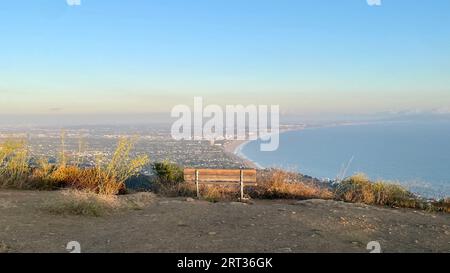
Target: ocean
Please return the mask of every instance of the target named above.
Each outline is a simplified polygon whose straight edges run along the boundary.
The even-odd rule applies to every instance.
[[[276,167],[298,172],[322,179],[334,179],[343,175],[345,169],[345,177],[360,172],[367,174],[372,180],[382,179],[402,184],[414,192],[423,196],[435,198],[450,196],[450,121],[419,121],[415,122],[395,122],[360,125],[353,125],[305,129],[301,131],[290,131],[281,134],[279,150],[272,152],[263,152],[259,150],[260,141],[253,141],[241,146],[238,153],[262,167]]]

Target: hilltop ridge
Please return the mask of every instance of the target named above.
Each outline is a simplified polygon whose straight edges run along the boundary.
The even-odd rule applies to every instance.
[[[138,209],[113,211],[100,217],[92,217],[72,215],[55,215],[42,208],[43,203],[59,198],[60,192],[47,192],[0,190],[0,243],[3,247],[3,251],[14,252],[66,252],[65,247],[69,241],[76,240],[81,242],[82,252],[282,252],[369,252],[366,248],[368,241],[379,241],[383,252],[450,252],[450,214],[432,213],[407,209],[396,209],[340,202],[328,200],[257,200],[250,204],[231,202],[212,203],[183,198],[163,198],[149,193],[145,194],[147,202]],[[139,198],[136,194],[129,196],[120,196],[119,198]]]

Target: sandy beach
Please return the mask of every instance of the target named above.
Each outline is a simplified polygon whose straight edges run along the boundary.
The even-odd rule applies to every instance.
[[[223,148],[226,153],[233,157],[236,157],[244,161],[245,167],[255,169],[263,169],[263,167],[245,157],[243,154],[239,153],[240,149],[245,145],[252,141],[246,140],[232,140],[224,143]]]
[[[239,159],[243,160],[245,165],[249,168],[260,169],[264,169],[264,167],[253,161],[249,159],[244,155],[240,152],[243,146],[253,141],[254,140],[229,140],[224,143],[223,148],[226,153],[234,157],[238,157]],[[304,125],[296,126],[292,125],[287,127],[283,125],[280,129],[279,133],[282,134],[286,132],[304,130],[305,126]]]

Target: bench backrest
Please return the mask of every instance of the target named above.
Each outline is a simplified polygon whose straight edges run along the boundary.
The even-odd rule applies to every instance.
[[[215,184],[219,185],[228,184],[239,184],[241,180],[241,171],[243,178],[243,183],[247,186],[256,185],[256,169],[242,169],[244,170],[236,169],[184,169],[184,180],[187,182],[196,182],[196,177],[195,173],[198,171],[198,184]]]

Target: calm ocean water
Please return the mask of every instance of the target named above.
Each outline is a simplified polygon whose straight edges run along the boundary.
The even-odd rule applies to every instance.
[[[305,174],[320,178],[335,179],[344,167],[350,162],[346,176],[359,172],[365,173],[374,180],[381,179],[394,181],[405,185],[411,190],[424,196],[435,197],[450,196],[450,121],[436,121],[434,122],[404,122],[364,125],[344,126],[310,129],[299,131],[286,132],[280,136],[280,148],[275,152],[259,152],[259,141],[251,142],[242,147],[240,152],[249,159],[264,167],[277,167],[299,171]]]

